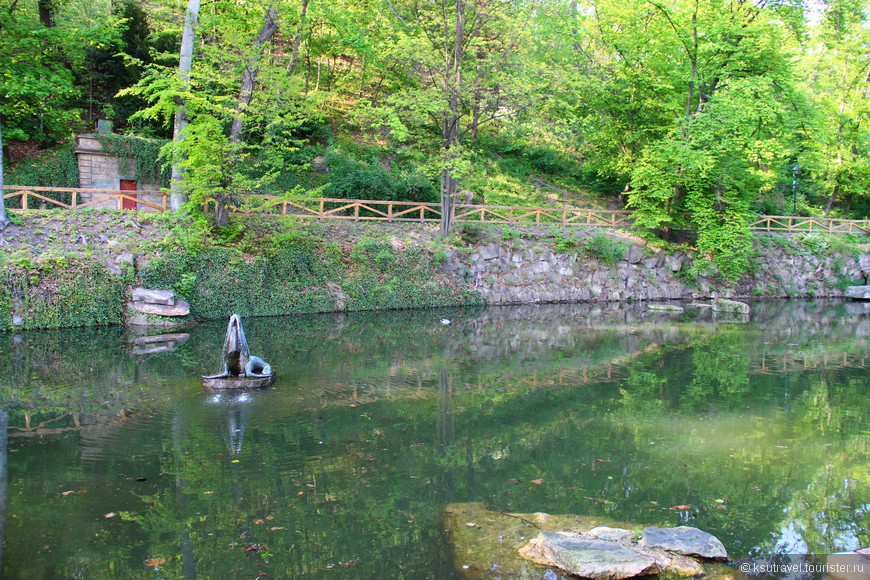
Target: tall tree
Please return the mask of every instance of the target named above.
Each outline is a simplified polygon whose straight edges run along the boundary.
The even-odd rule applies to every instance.
[[[487,0],[442,0],[436,4],[413,3],[389,5],[394,17],[393,25],[400,49],[393,54],[404,66],[403,73],[413,79],[413,84],[403,88],[388,98],[387,115],[394,119],[387,123],[395,135],[408,130],[407,122],[427,117],[440,135],[441,153],[439,167],[441,207],[441,234],[446,235],[451,229],[458,184],[468,162],[463,152],[466,139],[475,137],[481,124],[521,108],[534,92],[529,85],[519,86],[516,80],[523,68],[518,55],[528,32],[527,28],[532,7],[518,2],[491,2]]]
[[[173,125],[173,141],[176,145],[183,142],[188,121],[187,98],[184,94],[190,87],[196,29],[200,6],[200,0],[189,0],[185,15],[179,58],[178,74],[181,82],[180,94],[176,99],[176,106]],[[183,159],[177,158],[184,153],[177,153],[172,163],[171,184],[171,207],[173,212],[178,212],[188,200],[188,196],[183,187],[183,172],[182,165]]]
[[[640,226],[667,234],[686,227],[698,231],[697,248],[714,262],[724,276],[734,278],[747,268],[752,245],[746,217],[759,192],[770,191],[780,178],[779,169],[792,153],[789,136],[797,131],[794,110],[794,79],[784,40],[787,33],[783,16],[763,2],[750,3],[737,0],[679,0],[665,4],[654,0],[640,0],[629,3],[595,0],[590,5],[593,18],[582,22],[593,41],[583,39],[576,54],[579,65],[595,74],[586,84],[600,83],[578,107],[592,128],[590,147],[615,160],[599,162],[601,167],[629,183],[628,201]]]
[[[805,132],[807,148],[803,163],[820,187],[824,197],[821,201],[826,215],[832,212],[837,204],[851,206],[865,216],[870,215],[870,160],[870,61],[870,31],[867,27],[868,13],[866,3],[853,0],[833,0],[825,6],[820,23],[814,30],[803,65],[806,72],[804,88],[813,102],[816,114],[808,120]]]
[[[278,13],[274,6],[270,5],[267,9],[262,27],[252,44],[252,52],[245,60],[240,89],[228,139],[229,143],[228,162],[231,166],[239,162],[243,123],[245,114],[252,100],[260,62],[265,44],[269,42],[279,28]],[[215,224],[222,227],[227,227],[229,218],[227,205],[228,195],[225,190],[232,186],[230,172],[222,185],[224,190],[215,194]],[[303,7],[303,15],[305,10],[306,3]],[[291,54],[291,65],[293,57]]]

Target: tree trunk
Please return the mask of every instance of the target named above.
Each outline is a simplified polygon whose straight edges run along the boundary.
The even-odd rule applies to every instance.
[[[11,223],[6,212],[5,205],[5,200],[3,196],[4,191],[3,188],[4,184],[3,173],[3,155],[2,153],[3,149],[2,132],[2,122],[0,122],[0,233],[12,224]]]
[[[50,28],[54,26],[53,15],[53,8],[51,0],[37,0],[37,7],[40,21],[45,27]]]
[[[251,101],[258,71],[259,62],[262,56],[262,46],[269,41],[278,29],[279,25],[277,20],[278,14],[274,6],[270,6],[267,10],[262,28],[253,43],[255,52],[246,62],[235,115],[233,121],[229,138],[230,143],[234,144],[240,141],[244,113]]]
[[[231,149],[227,161],[228,165],[232,166],[236,161],[243,125],[243,116],[252,99],[260,60],[262,56],[263,45],[267,43],[279,28],[277,10],[271,5],[266,13],[263,25],[258,35],[253,42],[254,52],[246,61],[236,109],[233,119],[229,139]],[[227,204],[230,198],[226,190],[232,185],[231,180],[223,184],[222,192],[216,196],[215,217],[215,224],[221,227],[227,227],[229,216]]]
[[[456,16],[452,51],[445,51],[445,96],[447,100],[449,109],[445,117],[442,129],[442,135],[446,154],[445,159],[446,167],[441,170],[441,200],[442,212],[440,230],[442,236],[448,235],[452,227],[455,196],[458,186],[456,177],[453,173],[455,161],[458,157],[457,150],[460,144],[460,129],[461,115],[459,97],[462,81],[461,68],[465,39],[465,23],[464,4],[463,0],[456,0]]]
[[[823,213],[824,217],[828,217],[837,198],[839,193],[840,188],[840,184],[836,183],[830,196],[826,204],[825,209]]]
[[[200,0],[189,0],[186,12],[179,57],[179,76],[182,82],[182,90],[185,91],[189,88],[191,75],[193,52],[196,28],[200,6]],[[173,212],[178,212],[183,204],[187,203],[188,197],[183,188],[183,171],[179,164],[185,159],[181,154],[177,154],[173,161],[171,173],[171,208]],[[177,144],[182,142],[184,138],[184,130],[188,123],[186,102],[183,98],[179,98],[176,103],[173,131],[173,141]]]
[[[307,9],[309,4],[309,0],[303,0],[301,8],[300,19],[297,33],[294,39],[291,52],[288,68],[288,74],[292,75],[296,68],[299,51],[303,37],[305,24],[306,24]]]

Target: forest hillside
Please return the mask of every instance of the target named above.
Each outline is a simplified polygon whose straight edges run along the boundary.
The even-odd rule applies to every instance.
[[[132,152],[140,171],[159,172],[177,207],[188,201],[217,200],[217,223],[223,227],[237,197],[247,192],[350,198],[454,202],[459,192],[490,205],[567,205],[633,209],[639,228],[658,237],[691,230],[696,250],[735,271],[747,266],[752,244],[746,218],[754,213],[816,215],[862,219],[869,218],[870,29],[866,4],[858,0],[807,3],[793,0],[535,0],[381,0],[322,2],[318,0],[186,0],[13,0],[0,7],[0,114],[6,184],[77,186],[72,136],[94,130],[96,120],[111,120],[114,133],[103,137],[107,148]]]

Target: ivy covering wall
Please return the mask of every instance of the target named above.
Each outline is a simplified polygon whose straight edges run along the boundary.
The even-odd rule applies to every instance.
[[[160,149],[169,141],[165,139],[149,139],[130,135],[108,134],[96,134],[95,138],[99,141],[105,152],[117,158],[120,172],[125,174],[127,158],[133,158],[135,166],[136,179],[141,182],[155,183],[168,188],[170,179],[170,168],[160,160]]]
[[[330,243],[302,242],[275,248],[263,255],[253,257],[226,247],[213,248],[200,252],[172,253],[152,260],[139,270],[139,282],[150,288],[171,288],[191,304],[191,315],[198,318],[220,318],[236,313],[245,316],[260,316],[342,311],[448,306],[482,304],[482,298],[464,288],[455,287],[438,275],[430,253],[415,247],[396,249],[387,241],[365,240],[348,249]]]
[[[36,261],[29,258],[12,259],[3,266],[2,286],[0,290],[0,330],[10,330],[17,327],[13,326],[13,316],[21,317],[21,329],[56,328],[121,324],[126,294],[126,289],[132,280],[132,270],[118,276],[95,259],[84,257],[69,258],[48,256]]]

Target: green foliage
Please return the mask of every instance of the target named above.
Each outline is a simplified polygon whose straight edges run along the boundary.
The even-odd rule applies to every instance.
[[[199,243],[152,260],[138,272],[141,283],[150,287],[171,287],[190,302],[193,316],[200,318],[223,318],[232,313],[254,316],[297,314],[345,310],[394,309],[480,303],[480,298],[460,288],[454,288],[438,277],[432,254],[414,246],[397,249],[391,242],[380,239],[365,239],[345,251],[335,246],[318,242],[291,224],[278,229],[276,233],[261,238],[257,247],[247,244],[245,230],[240,235],[237,247],[224,247],[210,243]],[[238,246],[257,251],[243,255]]]
[[[134,161],[135,178],[139,181],[158,184],[163,187],[169,187],[169,167],[160,160],[161,148],[170,141],[163,139],[146,139],[135,136],[112,134],[96,134],[95,136],[106,153],[117,157],[118,161],[119,172],[124,175],[127,171],[127,159],[131,157]]]
[[[806,168],[797,188],[801,213],[865,217],[869,214],[868,100],[864,96],[867,7],[851,0],[825,2],[810,18],[789,2],[747,4],[735,13],[729,2],[630,3],[602,0],[580,12],[552,2],[531,6],[506,3],[480,11],[471,4],[457,5],[459,12],[400,2],[386,10],[367,4],[340,3],[337,8],[308,6],[304,21],[294,5],[281,6],[281,51],[252,45],[269,3],[249,3],[245,9],[220,1],[202,14],[189,88],[177,79],[179,7],[164,2],[102,1],[86,7],[79,2],[48,2],[55,25],[44,26],[32,0],[0,9],[0,108],[8,141],[30,139],[48,147],[104,115],[128,132],[167,137],[179,99],[185,99],[191,122],[189,143],[167,148],[167,158],[186,159],[188,190],[197,202],[221,194],[230,202],[251,191],[282,194],[297,187],[306,192],[329,183],[328,196],[437,202],[437,176],[445,171],[489,205],[537,205],[555,202],[614,207],[631,197],[642,228],[704,230],[695,209],[731,205],[735,215],[749,205],[769,213],[790,212],[793,164]],[[228,131],[237,109],[243,72],[256,62],[258,75],[252,100],[239,115],[245,123],[237,144],[228,143]],[[57,178],[46,167],[34,167],[28,179],[10,176],[9,183],[72,186],[74,177],[65,168]],[[330,173],[309,171],[311,159],[329,150],[333,156]],[[460,34],[459,54],[441,52]],[[732,250],[709,248],[716,262]],[[138,172],[158,167],[143,156]],[[457,27],[457,13],[467,19],[465,28]]]
[[[606,234],[597,232],[590,237],[584,239],[570,235],[565,235],[561,232],[554,232],[554,248],[557,252],[582,254],[589,258],[597,260],[608,267],[613,267],[618,261],[622,260],[629,244],[622,240],[616,239]]]
[[[125,289],[131,280],[114,274],[98,261],[83,257],[66,257],[45,255],[36,260],[24,255],[17,255],[5,260],[2,266],[4,272],[3,295],[12,297],[11,311],[24,319],[24,329],[91,326],[121,323],[121,311],[126,300]]]
[[[77,159],[74,150],[75,144],[72,140],[65,144],[35,158],[24,160],[14,165],[4,178],[5,183],[11,185],[24,185],[50,187],[79,187],[79,176]]]
[[[438,200],[437,191],[432,182],[419,172],[404,173],[396,171],[388,171],[378,164],[361,161],[339,149],[331,149],[325,157],[329,168],[329,183],[325,191],[327,197],[348,199],[396,200],[403,201],[434,202]]]
[[[583,252],[587,255],[596,259],[608,267],[613,267],[616,263],[622,259],[628,247],[627,243],[602,233],[597,233],[587,239],[583,245]]]
[[[469,189],[479,195],[487,205],[518,206],[533,207],[543,205],[544,199],[540,192],[530,184],[508,173],[504,174],[489,170],[484,170],[476,168],[469,175],[464,184]]]
[[[528,159],[530,164],[535,170],[545,173],[557,173],[564,167],[564,162],[558,152],[551,148],[533,147],[524,151],[524,156]]]
[[[489,231],[482,224],[474,223],[461,223],[456,229],[456,234],[462,243],[467,245],[480,243],[486,240]]]
[[[554,247],[557,252],[565,253],[575,251],[582,246],[582,242],[573,236],[567,236],[560,232],[554,232]]]
[[[91,63],[88,49],[103,48],[109,50],[117,49],[119,42],[119,19],[111,13],[108,3],[92,7],[94,18],[83,18],[64,3],[46,2],[43,6],[51,13],[52,21],[48,27],[41,21],[34,2],[14,2],[6,5],[0,14],[0,92],[4,97],[0,103],[0,115],[3,119],[5,138],[9,140],[32,140],[47,145],[68,137],[81,121],[81,115],[87,104],[85,97]]]

